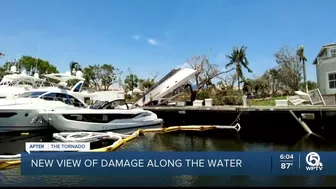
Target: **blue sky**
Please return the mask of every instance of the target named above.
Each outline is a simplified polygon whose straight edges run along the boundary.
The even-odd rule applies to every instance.
[[[288,45],[294,48],[304,44],[308,61],[308,79],[316,81],[316,72],[312,62],[322,45],[336,41],[335,36],[336,26],[334,22],[335,0],[206,0],[78,0],[2,0],[0,16],[0,51],[8,55],[0,63],[25,55],[37,56],[40,43],[39,57],[57,66],[60,72],[68,71],[69,62],[74,60],[79,62],[83,65],[108,63],[126,72],[128,68],[141,77],[148,77],[158,71],[161,78],[172,69],[182,64],[195,55],[201,55],[208,53],[211,47],[211,62],[223,66],[228,62],[225,55],[230,53],[234,45],[244,45],[248,47],[247,55],[254,75],[260,75],[267,69],[276,66],[274,54],[283,45]]]

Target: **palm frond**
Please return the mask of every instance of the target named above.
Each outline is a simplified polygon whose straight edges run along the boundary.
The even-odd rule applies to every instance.
[[[246,57],[244,57],[244,61],[241,62],[241,63],[245,69],[247,69],[249,73],[252,73],[252,70],[248,67],[249,63]]]
[[[306,62],[307,60],[307,59],[304,55],[303,57],[303,61]]]
[[[226,69],[231,66],[234,65],[235,62],[233,61],[231,61],[225,65],[225,67]]]
[[[226,55],[226,59],[227,57],[230,61],[231,60],[235,58],[231,55],[233,54],[229,55]]]
[[[299,58],[299,61],[302,62],[306,62],[307,60],[307,59],[304,54],[304,47],[302,46],[298,48],[296,52],[296,54]]]
[[[252,71],[248,66],[248,64],[247,66],[245,62],[241,62],[242,66],[246,69],[247,69],[249,73],[252,73]]]

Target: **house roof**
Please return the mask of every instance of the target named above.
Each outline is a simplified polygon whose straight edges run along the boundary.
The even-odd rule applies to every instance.
[[[336,43],[331,43],[323,46],[322,47],[319,52],[315,59],[314,58],[313,64],[315,65],[317,62],[317,58],[321,56],[327,48],[328,47],[336,46]]]

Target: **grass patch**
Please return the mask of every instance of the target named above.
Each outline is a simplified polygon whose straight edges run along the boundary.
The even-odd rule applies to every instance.
[[[286,98],[287,97],[280,96],[278,97],[274,97],[267,99],[256,99],[248,100],[248,105],[253,106],[275,106],[275,100],[285,100]]]

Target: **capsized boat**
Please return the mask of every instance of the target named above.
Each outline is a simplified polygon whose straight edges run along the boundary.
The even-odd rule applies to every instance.
[[[171,71],[153,86],[144,94],[142,96],[138,101],[133,104],[136,106],[144,106],[152,102],[156,102],[157,105],[161,104],[160,103],[165,97],[167,95],[180,87],[185,84],[193,77],[198,73],[198,70],[197,70],[190,68],[181,68],[177,69],[174,69]]]

